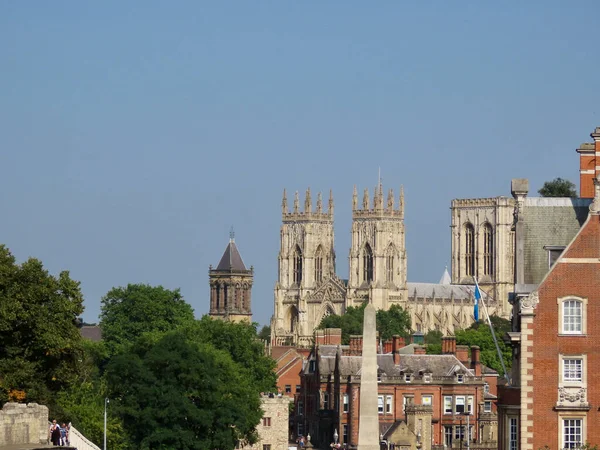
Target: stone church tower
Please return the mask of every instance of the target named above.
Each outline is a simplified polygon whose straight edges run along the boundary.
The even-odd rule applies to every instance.
[[[311,345],[314,328],[326,315],[343,313],[344,309],[345,285],[335,274],[334,233],[333,224],[334,202],[330,192],[328,210],[324,213],[321,193],[317,194],[316,209],[313,209],[310,188],[305,195],[304,207],[301,212],[298,193],[296,191],[292,212],[288,208],[287,197],[284,189],[282,205],[282,224],[280,234],[280,251],[278,257],[278,278],[275,288],[275,307],[271,325],[273,342],[277,345],[297,344]]]
[[[216,269],[209,267],[210,303],[209,315],[214,318],[238,322],[244,321],[252,322],[251,304],[251,290],[253,282],[253,267],[247,270],[235,243],[233,231],[231,232],[229,243]]]
[[[349,260],[350,261],[347,300],[346,306],[358,306],[366,301],[373,303],[376,308],[387,310],[394,303],[402,305],[407,299],[407,275],[404,218],[404,196],[401,188],[398,208],[395,210],[393,190],[389,190],[386,203],[384,204],[383,188],[380,182],[374,193],[373,204],[371,208],[368,190],[365,188],[361,210],[358,206],[358,195],[355,187],[353,197],[352,239]]]

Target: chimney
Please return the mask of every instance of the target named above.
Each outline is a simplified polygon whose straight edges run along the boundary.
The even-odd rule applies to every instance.
[[[316,346],[324,344],[324,331],[322,330],[315,330],[315,344]]]
[[[456,338],[453,336],[442,337],[442,354],[456,354]]]
[[[467,364],[469,360],[469,347],[465,345],[457,345],[456,348],[455,354],[457,359],[461,362],[465,364]]]
[[[324,338],[324,344],[331,345],[341,345],[342,339],[342,330],[339,328],[328,328],[323,330]]]
[[[387,354],[392,353],[393,347],[393,341],[390,339],[388,339],[388,340],[384,342],[384,349],[383,353]]]
[[[589,143],[584,143],[576,150],[580,155],[580,198],[594,198],[594,188],[593,181],[597,176],[599,172],[595,169],[598,165],[596,154],[600,151],[600,127],[597,127],[590,135],[595,142]]]
[[[357,356],[361,355],[362,353],[362,336],[360,335],[351,335],[350,338],[350,355]]]
[[[482,373],[480,359],[480,347],[475,345],[471,347],[471,367],[475,374],[475,376],[481,376]]]
[[[417,355],[425,355],[426,353],[426,349],[424,346],[418,345],[414,347],[414,354]]]
[[[402,339],[402,337],[398,335],[394,335],[392,339],[393,343],[392,345],[392,349],[394,364],[398,365],[400,361],[400,357],[399,352],[400,348],[404,347],[405,342],[403,337]]]

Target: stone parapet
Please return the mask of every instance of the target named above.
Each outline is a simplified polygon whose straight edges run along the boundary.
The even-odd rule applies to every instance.
[[[5,404],[0,412],[0,446],[24,444],[43,444],[47,442],[48,434],[48,407],[34,403],[26,404],[14,403],[10,402]]]

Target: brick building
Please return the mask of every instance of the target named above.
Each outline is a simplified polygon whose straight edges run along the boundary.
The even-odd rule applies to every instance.
[[[540,284],[528,290],[517,283],[515,307],[515,331],[508,334],[514,345],[513,387],[500,387],[500,428],[502,449],[533,450],[547,446],[551,449],[576,448],[587,442],[594,444],[600,443],[600,428],[594,425],[600,423],[600,385],[591,382],[593,375],[600,367],[600,355],[597,350],[600,334],[600,298],[598,292],[600,281],[600,178],[594,180],[594,197],[587,219],[578,233],[558,258]]]
[[[380,438],[390,444],[401,446],[412,446],[417,440],[424,450],[437,446],[460,447],[462,438],[467,436],[467,413],[469,413],[469,427],[472,441],[479,448],[497,448],[497,420],[495,403],[496,373],[479,364],[479,347],[456,346],[455,338],[443,338],[443,355],[425,355],[425,348],[419,345],[405,346],[402,338],[396,336],[392,340],[378,344],[378,403]],[[296,434],[310,434],[313,444],[323,447],[332,442],[337,430],[339,442],[353,449],[358,441],[362,336],[353,336],[349,345],[342,345],[338,335],[332,334],[315,345],[302,372],[301,394],[296,396]]]

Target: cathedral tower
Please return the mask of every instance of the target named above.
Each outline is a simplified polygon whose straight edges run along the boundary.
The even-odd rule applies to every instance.
[[[327,314],[341,314],[343,310],[345,288],[342,281],[335,276],[335,261],[333,219],[334,205],[331,191],[327,212],[323,212],[323,203],[321,193],[317,197],[316,206],[313,210],[311,193],[309,188],[305,194],[304,207],[301,212],[298,193],[295,194],[292,212],[288,210],[287,195],[284,189],[282,205],[282,224],[280,232],[280,249],[278,257],[278,278],[275,288],[275,308],[271,325],[273,345],[311,345],[314,329]]]
[[[365,189],[361,209],[358,205],[358,194],[355,186],[353,197],[353,213],[348,290],[348,298],[346,306],[357,306],[367,301],[374,304],[377,309],[387,310],[393,304],[399,304],[404,307],[404,303],[407,299],[406,276],[407,278],[406,261],[404,216],[404,197],[402,187],[398,206],[396,210],[393,191],[389,190],[385,204],[383,188],[380,182],[375,191],[371,207],[368,189]]]
[[[210,301],[210,309],[209,313],[210,317],[239,322],[243,321],[252,322],[251,305],[251,290],[253,282],[253,267],[247,270],[235,243],[233,231],[231,232],[229,243],[216,269],[212,269],[212,264],[209,269]]]

